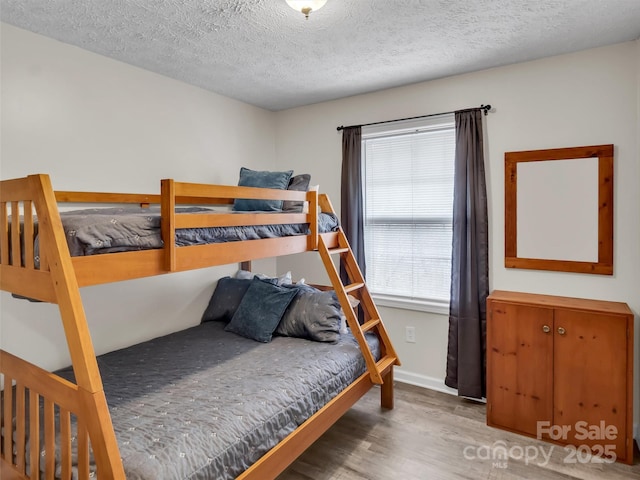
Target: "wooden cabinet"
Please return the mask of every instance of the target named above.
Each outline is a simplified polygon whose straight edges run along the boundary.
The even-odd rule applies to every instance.
[[[633,462],[633,314],[626,304],[621,303],[501,291],[494,291],[487,300],[487,425],[562,444],[573,445],[583,450],[587,447],[597,454],[611,459],[614,453],[617,460],[628,463]]]

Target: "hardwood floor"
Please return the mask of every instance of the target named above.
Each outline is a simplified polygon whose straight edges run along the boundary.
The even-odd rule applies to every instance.
[[[640,479],[640,461],[636,453],[635,465],[591,463],[593,459],[582,459],[572,456],[562,447],[485,426],[485,405],[445,394],[397,382],[395,409],[390,411],[379,409],[379,389],[373,389],[281,475],[278,480],[376,480],[523,479],[549,480],[554,479],[625,480]],[[501,445],[512,455],[506,460],[496,458]]]

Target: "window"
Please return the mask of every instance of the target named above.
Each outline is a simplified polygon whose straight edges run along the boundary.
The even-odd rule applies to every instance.
[[[408,308],[448,312],[450,290],[455,132],[454,115],[450,114],[416,120],[363,127],[364,234],[367,283],[372,294],[380,304]]]

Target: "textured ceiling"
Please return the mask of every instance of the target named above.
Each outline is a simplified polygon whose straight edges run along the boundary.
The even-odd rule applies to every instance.
[[[640,0],[331,0],[307,20],[280,0],[0,0],[0,15],[4,22],[270,110],[279,110],[452,75],[640,38]]]

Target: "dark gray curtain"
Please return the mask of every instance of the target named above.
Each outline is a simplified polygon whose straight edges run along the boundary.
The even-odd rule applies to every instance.
[[[361,154],[362,150],[361,139],[361,127],[347,127],[343,129],[342,146],[341,206],[341,225],[353,251],[354,255],[363,275],[365,275],[365,258],[363,224],[364,211],[363,206],[362,177],[362,169]],[[341,264],[341,277],[344,284],[349,282],[344,268]]]
[[[458,389],[458,395],[473,398],[485,397],[486,387],[486,300],[489,291],[488,274],[488,227],[487,202],[483,148],[482,109],[472,109],[455,112],[456,144],[454,190],[451,294],[450,307],[447,365],[445,385]]]

